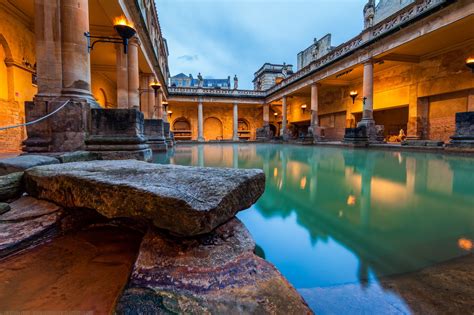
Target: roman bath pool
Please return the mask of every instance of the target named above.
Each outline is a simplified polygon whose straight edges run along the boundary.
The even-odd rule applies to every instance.
[[[464,279],[466,274],[453,275],[453,270],[446,268],[454,278],[449,280],[440,277],[432,283],[423,283],[423,279],[431,279],[432,274],[443,275],[443,266],[465,258],[472,268],[474,233],[474,158],[428,153],[367,150],[352,150],[344,148],[258,144],[205,144],[201,145],[178,145],[173,151],[155,156],[155,163],[216,167],[261,168],[267,177],[265,193],[253,207],[238,214],[257,242],[257,253],[274,264],[299,291],[317,313],[343,313],[348,310],[393,313],[407,313],[426,302],[424,310],[429,310],[429,297],[415,296],[418,291],[435,296],[438,291],[450,291],[444,287],[459,276]],[[421,280],[415,281],[409,275],[414,272]],[[415,273],[421,270],[427,270],[424,277]]]

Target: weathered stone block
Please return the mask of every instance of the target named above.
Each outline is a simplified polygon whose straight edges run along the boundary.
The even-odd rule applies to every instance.
[[[267,125],[260,128],[257,128],[256,133],[256,139],[260,141],[267,141],[272,139],[274,135],[269,125]]]
[[[254,254],[255,244],[246,228],[238,219],[234,218],[210,233],[199,237],[182,239],[173,237],[152,229],[145,236],[129,282],[117,305],[116,312],[120,314],[138,313],[149,314],[183,314],[187,313],[200,314],[308,314],[312,313],[303,299],[274,266]]]
[[[262,170],[247,170],[212,168],[203,168],[153,164],[130,160],[126,161],[97,161],[62,164],[34,168],[27,171],[25,176],[26,190],[31,196],[52,201],[67,208],[85,208],[92,209],[109,218],[121,217],[144,218],[152,221],[155,226],[185,236],[207,233],[231,218],[239,211],[249,208],[263,194],[265,183],[265,176]]]
[[[18,197],[22,194],[24,190],[23,183],[23,172],[14,172],[16,173],[11,173],[7,175],[0,176],[0,201],[7,201]]]
[[[74,151],[76,152],[72,152],[60,155],[58,158],[59,159],[61,163],[65,163],[78,162],[86,161],[101,160],[101,158],[100,154],[95,153],[86,151]]]
[[[146,139],[144,135],[144,118],[143,113],[135,109],[91,109],[91,128],[90,133],[86,141],[88,151],[100,154],[103,159],[136,159],[150,161],[152,157],[152,152],[150,148],[146,143]]]
[[[369,138],[367,134],[367,131],[365,126],[359,126],[361,127],[351,128],[346,128],[345,130],[345,134],[343,142],[346,143],[358,146],[364,146],[368,145]]]
[[[0,202],[0,215],[4,214],[11,210],[11,208],[9,204],[7,203]]]
[[[54,164],[58,164],[59,160],[55,158],[47,156],[39,155],[23,155],[18,157],[3,159],[0,160],[0,176],[5,175],[16,172],[21,172],[29,168],[42,165]]]
[[[144,132],[147,139],[147,143],[153,151],[167,151],[167,146],[166,139],[164,135],[164,128],[162,119],[144,119]]]
[[[456,114],[456,129],[455,134],[451,137],[451,141],[449,145],[451,147],[470,148],[474,148],[474,112],[461,112]]]

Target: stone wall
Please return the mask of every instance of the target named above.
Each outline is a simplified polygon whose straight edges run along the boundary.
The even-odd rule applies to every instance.
[[[24,101],[32,100],[37,90],[32,81],[32,76],[34,71],[35,57],[35,49],[33,27],[24,20],[18,17],[11,11],[7,11],[5,6],[0,5],[0,41],[0,126],[14,125],[19,124],[24,122]],[[21,143],[25,138],[26,134],[24,128],[17,128],[6,131],[0,131],[0,151],[19,151],[21,148]]]

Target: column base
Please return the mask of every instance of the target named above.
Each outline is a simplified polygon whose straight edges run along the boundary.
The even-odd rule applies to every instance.
[[[144,119],[144,134],[147,139],[147,143],[153,151],[163,152],[167,151],[168,146],[164,134],[164,124],[162,119]]]
[[[205,142],[205,139],[202,137],[198,137],[197,141],[200,142]]]
[[[143,134],[144,124],[143,113],[133,109],[91,109],[91,129],[90,134],[86,140],[86,150],[101,155],[103,159],[119,160],[128,159],[135,159],[145,161],[151,161],[153,153],[150,147],[146,142],[147,140]]]
[[[257,128],[256,133],[256,140],[259,141],[268,141],[272,139],[274,135],[273,134],[269,125],[267,124],[260,128]]]
[[[374,120],[372,119],[363,119],[357,124],[357,128],[361,127],[365,127],[368,140],[371,143],[379,143],[383,142],[384,138],[384,126],[382,125],[376,125]],[[352,129],[354,128],[350,128],[348,129]]]
[[[474,111],[469,112],[464,112],[456,113],[456,133],[451,138],[451,140],[447,147],[453,148],[457,148],[474,149]]]

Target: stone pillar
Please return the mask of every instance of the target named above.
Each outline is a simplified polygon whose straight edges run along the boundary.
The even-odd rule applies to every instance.
[[[36,50],[37,76],[38,96],[56,96],[60,94],[62,89],[62,72],[61,43],[60,30],[61,26],[60,21],[60,9],[57,1],[43,0],[35,0],[35,28]]]
[[[63,63],[62,64],[62,78],[63,86],[62,94],[65,95],[94,100],[91,94],[90,77],[91,79],[90,58],[87,48],[87,41],[84,35],[89,29],[89,13],[88,0],[61,0],[61,29],[62,45],[61,50]]]
[[[407,130],[406,131],[407,139],[412,140],[418,140],[426,138],[429,103],[429,98],[418,98],[417,91],[417,83],[410,86],[408,118]]]
[[[286,131],[287,125],[287,97],[285,96],[283,96],[282,101],[282,125],[280,135],[283,136],[284,136]]]
[[[128,92],[129,88],[128,75],[128,60],[127,56],[123,51],[123,47],[120,43],[120,45],[116,45],[116,72],[117,80],[116,78],[117,84],[117,99],[118,109],[129,109],[128,100]]]
[[[139,45],[138,40],[136,37],[129,40],[129,45],[127,57],[128,57],[128,104],[129,108],[134,108],[139,109],[139,76],[138,47]]]
[[[233,105],[233,136],[232,140],[235,141],[239,141],[238,130],[238,104],[235,102]]]
[[[145,115],[147,119],[152,119],[154,114],[155,100],[155,95],[154,90],[149,85],[156,81],[155,80],[154,75],[148,75],[147,85],[146,89],[148,89],[147,97],[148,101],[147,102],[146,115]]]
[[[203,105],[202,101],[199,101],[198,106],[198,141],[201,142],[205,141],[204,137],[203,136]]]
[[[358,127],[366,126],[366,130],[369,141],[376,141],[376,135],[375,122],[373,118],[373,64],[372,60],[364,63],[363,86],[363,111],[362,120],[358,123]]]
[[[362,120],[373,121],[373,65],[372,60],[364,64],[363,83],[363,97],[364,101],[363,106],[363,115]]]
[[[314,140],[319,140],[320,133],[318,127],[319,127],[318,110],[319,106],[318,95],[318,89],[319,87],[317,83],[313,83],[311,86],[311,125],[310,127]]]
[[[163,95],[161,90],[159,90],[156,97],[155,106],[155,113],[156,119],[160,119],[163,120]]]
[[[269,104],[264,104],[263,107],[263,126],[269,126],[270,119],[269,117],[270,107],[269,109]]]

